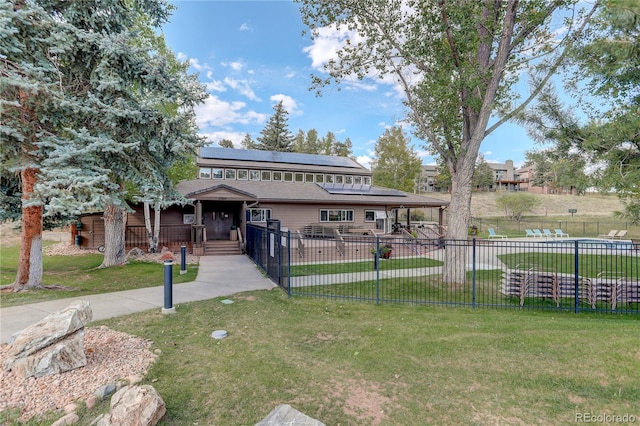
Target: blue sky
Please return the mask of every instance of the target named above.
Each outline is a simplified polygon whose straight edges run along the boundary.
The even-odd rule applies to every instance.
[[[397,124],[403,117],[402,99],[392,85],[384,82],[346,85],[325,89],[319,98],[311,89],[311,74],[320,72],[318,65],[331,56],[334,40],[328,38],[322,43],[313,44],[309,36],[301,35],[305,29],[298,11],[298,5],[286,0],[254,1],[235,1],[205,0],[199,1],[173,1],[177,8],[163,30],[168,45],[183,60],[189,59],[192,72],[198,73],[210,96],[197,110],[199,131],[213,143],[223,139],[231,139],[238,148],[245,134],[249,133],[255,141],[267,120],[274,113],[273,106],[282,100],[289,114],[289,128],[294,135],[299,129],[306,131],[316,129],[321,137],[332,131],[339,140],[351,139],[354,155],[361,164],[368,167],[373,155],[375,143],[387,127]],[[523,128],[507,123],[487,137],[480,150],[488,162],[514,161],[517,166],[522,164],[526,151],[535,147]],[[435,160],[422,149],[424,142],[411,136],[411,142],[426,164],[433,164]]]

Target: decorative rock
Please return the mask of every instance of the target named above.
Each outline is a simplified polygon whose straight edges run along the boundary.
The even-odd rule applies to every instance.
[[[77,404],[73,403],[69,403],[71,404],[68,404],[63,408],[64,412],[68,414],[76,411],[78,407]]]
[[[102,386],[95,391],[94,394],[98,399],[103,400],[112,395],[116,392],[117,389],[116,384],[109,384]]]
[[[87,408],[88,409],[92,409],[96,404],[98,400],[98,399],[95,395],[91,395],[86,399],[85,404]]]
[[[84,350],[84,327],[92,318],[92,311],[87,301],[78,301],[63,310],[49,315],[39,322],[27,327],[15,336],[7,352],[4,367],[5,371],[13,371],[18,375],[25,377],[40,377],[64,372],[86,365],[86,356]]]
[[[256,426],[279,426],[284,425],[307,426],[325,426],[323,423],[304,414],[287,404],[283,404],[278,406],[266,417],[263,420],[256,424]]]
[[[143,250],[137,247],[135,247],[128,252],[127,257],[140,257],[144,255],[145,254]]]
[[[74,412],[72,413],[66,414],[66,415],[54,422],[51,426],[66,426],[76,424],[79,420],[79,416]]]
[[[109,413],[98,418],[96,422],[96,426],[155,426],[166,412],[165,404],[158,392],[151,385],[145,385],[141,386],[125,386],[113,395],[110,404],[111,408]]]

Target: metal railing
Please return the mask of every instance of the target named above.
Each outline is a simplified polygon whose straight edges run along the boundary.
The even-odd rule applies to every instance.
[[[265,270],[276,262],[277,268],[270,267],[272,272],[282,274],[271,278],[291,295],[365,301],[375,303],[437,304],[478,308],[537,309],[582,312],[608,312],[640,314],[640,250],[629,241],[613,241],[590,239],[548,238],[533,241],[497,239],[489,240],[453,240],[416,238],[409,233],[379,236],[358,236],[342,235],[338,245],[336,239],[306,239],[302,236],[258,227],[250,232],[247,228],[247,245],[255,262]],[[446,262],[462,265],[465,270],[464,276],[454,282],[447,282]]]
[[[191,225],[174,225],[172,226],[163,226],[160,228],[158,245],[159,249],[163,246],[172,246],[191,245]],[[137,247],[145,249],[149,247],[145,226],[127,226],[125,232],[125,240],[128,247]]]

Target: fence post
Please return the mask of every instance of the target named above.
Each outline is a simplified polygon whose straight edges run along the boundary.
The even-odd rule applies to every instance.
[[[473,238],[472,241],[472,308],[475,309],[476,307],[476,238]]]
[[[376,274],[376,304],[380,304],[380,288],[379,259],[380,241],[379,236],[375,235],[376,240],[376,244],[374,258],[374,262]]]
[[[287,249],[287,293],[288,297],[291,297],[291,231],[287,229],[286,233]]]
[[[574,313],[579,313],[579,243],[577,239],[574,242],[574,293],[575,291],[574,298]]]

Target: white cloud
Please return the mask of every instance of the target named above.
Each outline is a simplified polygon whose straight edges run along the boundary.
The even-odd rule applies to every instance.
[[[371,170],[371,164],[374,158],[368,155],[367,155],[356,156],[356,160],[359,164],[368,169]]]
[[[261,123],[266,120],[267,115],[251,111],[243,111],[247,104],[238,101],[234,102],[229,102],[221,100],[214,96],[209,96],[204,103],[195,107],[196,117],[196,123],[200,129],[205,129],[214,126],[223,127],[232,124],[248,124]]]
[[[335,25],[318,29],[318,36],[313,41],[312,45],[307,47],[303,48],[303,52],[308,54],[312,61],[312,67],[316,69],[321,70],[323,66],[331,60],[338,60],[337,52],[344,43],[348,40],[352,42],[358,42],[362,39],[356,32],[343,29],[337,29]]]
[[[244,68],[245,64],[241,61],[232,61],[230,62],[224,62],[220,63],[225,67],[231,68],[233,70],[237,72],[241,71]]]
[[[247,80],[238,80],[226,77],[223,82],[233,89],[237,91],[251,100],[256,101],[260,101],[262,100],[258,97],[250,86],[250,82]]]
[[[222,81],[217,80],[213,80],[215,81],[206,82],[205,85],[207,91],[223,92],[227,90]]]
[[[251,31],[252,29],[249,25],[248,23],[242,23],[239,29],[241,31]]]
[[[216,144],[220,141],[224,139],[231,140],[235,148],[242,148],[242,140],[244,139],[245,133],[229,131],[219,131],[217,132],[205,132],[199,133],[200,136],[204,136],[207,142]]]
[[[270,97],[270,100],[275,103],[282,102],[284,108],[289,114],[294,115],[301,115],[303,111],[299,111],[297,102],[289,96],[282,94],[277,94]]]

